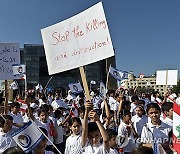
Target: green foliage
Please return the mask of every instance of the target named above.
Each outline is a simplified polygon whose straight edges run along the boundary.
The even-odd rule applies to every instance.
[[[177,94],[178,93],[180,93],[180,81],[179,79],[176,86],[173,86],[173,92]]]

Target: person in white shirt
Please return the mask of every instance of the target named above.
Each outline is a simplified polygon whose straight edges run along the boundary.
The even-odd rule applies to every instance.
[[[164,120],[162,120],[163,122],[167,124],[171,127],[173,127],[173,103],[171,102],[166,102],[164,103],[163,103],[161,107],[162,109],[162,111],[165,115],[166,116]]]
[[[121,148],[122,146],[124,150],[124,152],[129,153],[133,150],[132,149],[136,147],[136,143],[134,142],[138,137],[138,135],[131,121],[131,112],[128,110],[124,110],[122,116],[122,120],[119,126],[118,131],[118,137],[119,139],[118,144]]]
[[[142,129],[144,125],[148,122],[148,118],[147,117],[144,113],[145,112],[142,106],[137,106],[135,110],[136,114],[131,118],[131,120],[137,133],[140,138],[142,130]]]
[[[15,102],[11,104],[11,112],[8,114],[10,115],[14,118],[13,119],[14,126],[19,127],[23,126],[23,120],[22,116],[19,111],[20,111],[20,104],[17,102]]]
[[[85,114],[83,123],[82,134],[82,143],[81,143],[83,150],[82,148],[82,153],[85,154],[105,154],[109,152],[109,144],[108,135],[104,128],[99,119],[99,117],[96,112],[92,110],[93,106],[93,104],[89,102],[86,102],[85,107]],[[91,118],[91,122],[89,123],[88,123],[88,113],[89,115],[90,120]],[[101,135],[103,139],[103,144],[100,143]]]
[[[82,140],[81,129],[81,121],[78,117],[74,117],[70,119],[69,118],[69,123],[70,129],[72,133],[67,139],[66,141],[65,154],[75,154],[81,151],[82,151],[81,140]]]
[[[114,105],[116,104],[116,100],[114,98],[114,94],[115,96],[114,92],[115,94],[114,90],[109,90],[108,92],[109,98],[109,102],[108,103],[110,107],[110,110],[114,110]]]
[[[68,107],[68,106],[64,101],[60,99],[60,95],[57,91],[55,94],[55,99],[52,103],[51,105],[53,108],[55,110],[60,107],[67,109]]]
[[[116,140],[118,133],[113,129],[106,129],[109,139],[109,145],[110,149],[109,154],[118,154],[118,149],[117,145]]]
[[[13,124],[13,117],[9,115],[6,115],[2,116],[4,117],[0,116],[0,153],[2,153],[6,150],[12,147],[17,146],[16,142],[13,139],[11,135],[16,129],[17,131],[17,128],[13,127],[15,128],[12,128]]]
[[[161,110],[158,104],[154,103],[149,103],[147,107],[147,113],[151,120],[143,127],[141,137],[141,141],[143,144],[141,145],[146,146],[152,148],[153,148],[154,144],[161,144],[165,151],[167,150],[167,151],[171,150],[169,148],[169,134],[172,130],[171,127],[161,121],[160,118]]]
[[[130,111],[132,116],[135,115],[135,109],[138,104],[139,99],[137,95],[133,95],[131,98],[131,102],[132,100],[130,107],[131,105],[131,107]]]

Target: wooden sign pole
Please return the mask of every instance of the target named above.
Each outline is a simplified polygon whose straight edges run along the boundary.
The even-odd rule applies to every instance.
[[[83,85],[86,97],[86,101],[91,101],[91,100],[88,87],[86,77],[85,75],[83,66],[79,67],[80,72],[82,81],[83,83]]]

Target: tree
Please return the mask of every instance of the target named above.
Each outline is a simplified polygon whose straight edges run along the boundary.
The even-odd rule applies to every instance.
[[[180,93],[180,81],[179,79],[176,86],[173,86],[173,92],[177,94],[178,93]]]

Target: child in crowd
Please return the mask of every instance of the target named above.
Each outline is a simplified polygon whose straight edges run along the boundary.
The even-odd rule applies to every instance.
[[[12,128],[13,124],[13,117],[9,115],[6,115],[2,116],[4,117],[0,116],[0,153],[2,153],[9,148],[13,147],[17,145],[14,140],[13,141],[11,134],[18,128],[13,127],[15,128]]]
[[[139,138],[141,135],[142,129],[144,125],[148,122],[148,118],[147,117],[144,113],[145,112],[142,106],[137,106],[135,109],[135,113],[136,113],[132,118],[131,120],[138,135]]]
[[[162,111],[165,115],[166,116],[164,120],[162,120],[163,122],[167,124],[171,127],[173,127],[173,103],[171,102],[167,102],[163,103],[161,107]]]
[[[116,141],[116,138],[118,134],[114,129],[108,129],[106,130],[109,138],[109,142],[110,152],[108,153],[113,154],[118,154],[118,149]]]
[[[50,141],[48,141],[46,149],[49,151],[53,151],[53,145],[52,147],[53,140],[54,136],[55,138],[57,134],[54,126],[55,126],[53,122],[53,121],[48,118],[49,116],[48,109],[45,107],[40,108],[38,112],[38,118],[36,118],[34,117],[30,108],[29,100],[27,99],[26,101],[28,105],[28,110],[30,118],[36,123],[38,127],[41,127],[46,129],[48,133],[48,139],[49,137]]]
[[[81,121],[78,117],[74,117],[70,119],[69,118],[69,123],[70,129],[72,133],[67,139],[66,142],[65,154],[75,154],[82,150],[81,145],[82,136],[81,133]]]
[[[146,146],[152,148],[156,144],[161,144],[165,151],[170,151],[169,146],[169,134],[171,131],[171,130],[170,126],[162,122],[160,119],[161,110],[158,104],[156,103],[151,103],[147,105],[147,111],[146,111],[151,120],[143,127],[141,137],[141,141],[143,144],[141,145]]]
[[[88,101],[85,105],[85,114],[83,123],[82,136],[82,142],[83,154],[101,154],[108,153],[109,151],[109,144],[108,135],[104,128],[99,119],[99,117],[96,112],[92,110],[93,108],[93,104],[89,102]],[[91,118],[91,122],[89,123],[88,123],[88,113],[89,115],[90,120]],[[103,139],[103,144],[100,143],[101,135]]]
[[[19,111],[20,111],[20,104],[17,102],[13,102],[15,103],[12,103],[10,107],[11,107],[11,112],[8,114],[13,117],[13,120],[14,126],[19,127],[23,126],[23,120],[22,116]]]
[[[131,112],[128,110],[124,110],[124,112],[122,114],[122,120],[119,126],[118,131],[119,142],[119,146],[123,146],[124,152],[129,153],[130,153],[132,149],[136,147],[135,139],[139,138],[138,137],[138,134],[137,134],[133,125],[131,121]]]

